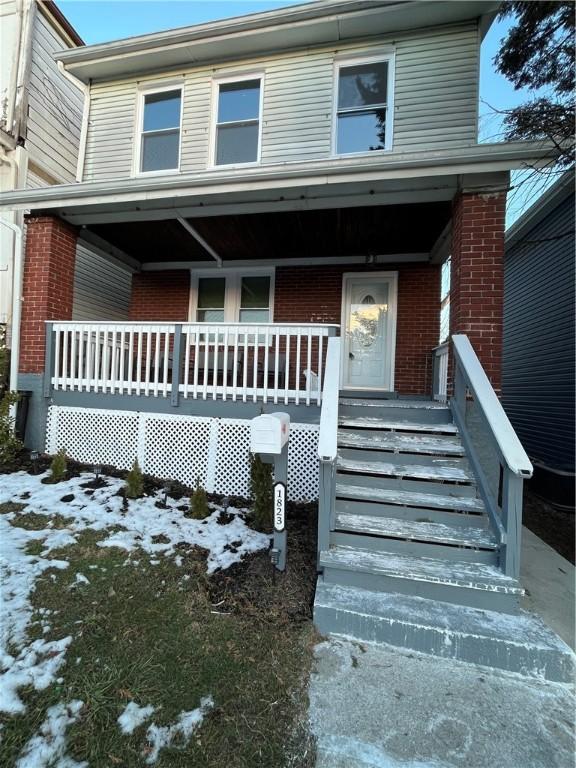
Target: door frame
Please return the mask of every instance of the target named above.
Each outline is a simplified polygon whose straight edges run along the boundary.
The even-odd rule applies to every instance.
[[[341,334],[343,338],[340,367],[341,389],[376,391],[394,391],[397,315],[398,271],[364,271],[362,272],[345,272],[342,276],[341,323]],[[348,303],[350,293],[349,284],[350,280],[359,278],[368,279],[372,277],[389,280],[389,338],[387,342],[387,347],[389,364],[385,373],[385,380],[383,388],[365,387],[352,387],[345,384],[346,365],[347,361],[345,336],[346,332],[346,319]]]

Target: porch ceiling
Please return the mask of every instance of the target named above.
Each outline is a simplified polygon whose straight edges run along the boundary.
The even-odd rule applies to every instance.
[[[450,220],[452,204],[443,201],[411,204],[278,212],[202,217],[188,220],[196,231],[225,262],[245,260],[302,258],[307,257],[335,257],[402,254],[428,254]],[[214,264],[214,259],[177,219],[90,225],[87,230],[143,264],[165,262],[203,262]]]

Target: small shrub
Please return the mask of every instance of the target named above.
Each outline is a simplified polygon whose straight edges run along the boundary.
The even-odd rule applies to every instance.
[[[202,486],[198,477],[197,479],[195,489],[190,499],[190,517],[194,519],[204,519],[211,514],[208,504],[206,491]]]
[[[50,478],[51,482],[56,483],[60,482],[66,478],[67,462],[66,449],[62,448],[57,452],[52,460],[50,467]]]
[[[137,459],[135,459],[130,470],[126,476],[125,495],[127,498],[134,499],[140,498],[143,494],[144,490],[144,485],[142,472]]]
[[[10,414],[11,407],[17,403],[19,396],[13,392],[6,392],[0,399],[0,464],[8,464],[14,461],[23,448],[23,443],[14,435],[14,420]]]
[[[263,462],[258,454],[250,454],[250,491],[253,504],[252,515],[254,526],[257,530],[267,532],[272,529],[273,521],[273,470],[272,465]]]

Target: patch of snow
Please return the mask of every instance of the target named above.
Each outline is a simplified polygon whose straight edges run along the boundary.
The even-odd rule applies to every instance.
[[[79,700],[74,700],[67,704],[62,702],[51,707],[47,711],[47,716],[37,732],[26,744],[14,768],[67,768],[87,768],[88,762],[78,762],[66,755],[66,728],[78,720],[83,703]]]
[[[118,717],[117,721],[123,734],[130,734],[154,713],[155,707],[151,705],[140,706],[131,700],[126,706],[122,714]]]
[[[162,748],[174,745],[174,741],[181,736],[183,747],[188,743],[192,734],[201,724],[208,711],[215,705],[212,696],[208,696],[201,699],[201,706],[193,710],[181,712],[176,723],[170,726],[158,726],[154,723],[149,726],[146,736],[150,746],[146,753],[146,763],[151,764],[155,763]]]
[[[159,563],[160,556],[173,558],[179,565],[182,561],[177,545],[199,546],[207,551],[207,573],[227,568],[247,554],[269,547],[269,536],[251,530],[245,523],[240,510],[228,507],[232,520],[223,526],[217,521],[222,510],[218,506],[209,517],[201,521],[186,518],[176,506],[181,503],[168,498],[166,508],[160,509],[155,504],[163,499],[162,491],[128,503],[127,509],[123,509],[124,501],[118,494],[124,483],[119,478],[107,478],[107,484],[87,496],[82,485],[93,478],[90,472],[57,484],[42,484],[48,473],[39,475],[17,472],[2,476],[0,504],[12,501],[22,502],[21,496],[24,490],[28,495],[18,515],[35,513],[49,516],[62,515],[68,522],[55,530],[51,519],[42,530],[30,530],[13,525],[16,512],[0,515],[0,616],[0,671],[4,677],[0,691],[0,710],[12,714],[24,712],[25,706],[16,693],[21,686],[30,685],[39,690],[48,686],[55,678],[71,639],[29,641],[26,632],[32,621],[33,609],[30,600],[37,579],[49,569],[66,569],[69,564],[66,560],[50,559],[50,552],[76,543],[79,535],[86,530],[108,533],[107,537],[97,543],[102,547],[119,547],[128,551],[143,550]],[[73,585],[91,583],[83,574],[77,572]],[[43,546],[40,554],[28,554],[30,544]],[[69,503],[60,501],[65,496],[73,497]],[[47,575],[55,581],[54,572]]]

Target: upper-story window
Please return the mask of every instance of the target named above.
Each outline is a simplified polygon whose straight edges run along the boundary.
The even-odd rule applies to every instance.
[[[217,91],[214,165],[233,165],[259,162],[260,152],[260,134],[262,77],[251,77],[245,79],[220,81],[216,83]]]
[[[392,80],[392,58],[384,58],[376,61],[341,63],[337,65],[337,91],[335,125],[335,152],[339,155],[361,153],[389,149],[392,143],[392,111],[391,107],[393,91]]]
[[[168,90],[146,92],[142,94],[140,139],[139,144],[139,162],[138,171],[143,172],[155,172],[169,170],[178,170],[179,166],[182,99],[182,88],[173,88]]]

